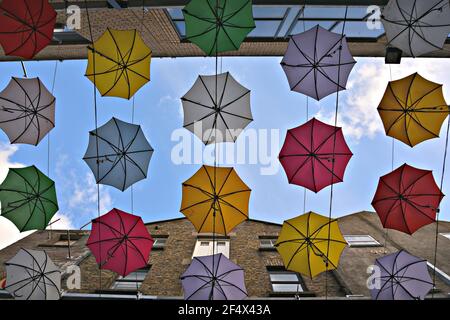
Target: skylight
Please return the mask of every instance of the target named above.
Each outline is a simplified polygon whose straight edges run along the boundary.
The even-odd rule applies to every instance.
[[[249,38],[260,39],[283,39],[287,38],[291,35],[299,33],[309,29],[318,24],[324,28],[334,32],[341,33],[345,14],[345,7],[315,6],[298,6],[253,6],[253,13],[255,20],[256,28],[249,34]],[[345,33],[348,38],[362,38],[366,39],[371,38],[375,40],[379,37],[384,34],[383,28],[370,30],[366,25],[367,18],[371,16],[366,6],[353,6],[348,8],[347,17],[345,27]],[[167,11],[173,22],[181,39],[185,38],[186,34],[184,18],[182,12],[182,8],[169,8]]]

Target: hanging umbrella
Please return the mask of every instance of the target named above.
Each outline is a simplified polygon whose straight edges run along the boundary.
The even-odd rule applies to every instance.
[[[46,88],[39,78],[28,78],[22,79],[13,77],[5,89],[0,94],[0,127],[7,135],[11,143],[20,143],[33,145],[37,145],[55,125],[55,98]]]
[[[241,132],[249,123],[253,121],[250,106],[250,91],[241,85],[228,73],[228,72],[215,76],[199,76],[193,86],[184,97],[181,97],[184,111],[184,127],[198,136],[206,145],[215,142],[235,142]]]
[[[6,267],[7,276],[5,289],[17,300],[59,300],[61,296],[60,292],[61,282],[61,273],[50,258],[45,251],[28,250],[22,248],[12,259],[5,263]]]
[[[442,49],[447,38],[450,32],[450,9],[448,0],[390,0],[388,4],[384,7],[381,18],[389,45],[395,46],[407,54],[414,57]]]
[[[373,300],[423,300],[427,294],[433,287],[433,283],[428,271],[427,261],[414,256],[403,250],[394,253],[375,260],[375,264],[380,270],[380,276],[374,280],[379,282],[379,287],[370,290]]]
[[[182,193],[182,202],[180,211],[191,221],[196,229],[200,233],[208,233],[227,234],[236,226],[248,219],[248,213],[249,199],[251,191],[246,184],[242,181],[233,168],[202,166],[202,168],[183,184]]]
[[[442,125],[449,113],[449,109],[443,95],[442,85],[429,81],[422,77],[417,73],[415,73],[399,80],[389,82],[384,95],[378,107],[378,111],[383,122],[386,134],[403,142],[412,147],[426,140],[439,137],[439,133]]]
[[[317,25],[308,31],[292,36],[289,42],[287,50],[282,60],[281,64],[287,77],[291,90],[301,93],[318,100],[338,91],[344,90],[350,73],[356,62],[350,53],[346,39],[343,35],[331,32]]]
[[[444,196],[435,182],[432,171],[418,169],[405,164],[386,175],[381,177],[373,200],[372,204],[380,218],[384,228],[394,229],[405,233],[412,234],[420,228],[435,221],[440,203]]]
[[[244,300],[247,296],[247,292],[244,279],[244,270],[240,267],[226,258],[222,253],[213,255],[200,257],[194,257],[190,265],[181,277],[184,294],[186,300]]]
[[[97,262],[101,269],[105,269],[113,271],[124,277],[134,271],[147,266],[149,257],[154,241],[140,217],[126,213],[117,209],[114,209],[106,214],[92,221],[92,230],[86,245],[87,245],[95,257]]]
[[[336,220],[325,217],[312,212],[310,212],[284,222],[275,246],[283,261],[285,268],[312,278],[325,271],[336,269],[338,265],[341,254],[347,243],[342,235]]]
[[[88,55],[88,66],[85,74],[96,86],[102,96],[119,97],[129,99],[144,85],[150,81],[150,73],[151,51],[143,41],[137,30],[114,30],[108,28],[106,32],[89,48]]]
[[[97,183],[113,186],[122,191],[126,190],[131,185],[141,180],[146,178],[149,165],[153,153],[153,149],[145,137],[140,126],[124,122],[115,118],[113,118],[104,125],[90,132],[88,148],[83,158],[93,172],[96,179]]]
[[[3,0],[0,5],[0,43],[6,55],[21,57],[25,59],[31,59],[44,48],[52,42],[54,29],[56,21],[57,13],[49,3],[48,0]]]
[[[343,181],[344,173],[347,165],[352,156],[352,154],[345,141],[341,128],[328,125],[313,118],[305,124],[294,129],[288,130],[284,144],[280,152],[279,157],[281,163],[288,177],[289,183],[303,186],[316,193],[329,185]]]
[[[32,230],[45,230],[49,222],[58,210],[56,192],[54,182],[46,176],[34,166],[23,168],[10,168],[6,178],[0,186],[1,216],[9,220],[22,232]]]
[[[252,10],[252,1],[248,0],[191,0],[185,7],[183,11],[186,27],[186,38],[199,47],[208,55],[213,55],[217,53],[234,50],[238,50],[241,44],[247,36],[255,27]]]

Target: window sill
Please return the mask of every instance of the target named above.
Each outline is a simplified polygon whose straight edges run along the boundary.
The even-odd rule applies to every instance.
[[[268,295],[271,297],[293,297],[297,296],[302,297],[314,297],[316,296],[315,293],[307,291],[303,291],[305,292],[272,292]]]

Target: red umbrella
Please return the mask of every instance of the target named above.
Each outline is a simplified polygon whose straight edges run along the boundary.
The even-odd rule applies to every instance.
[[[150,252],[154,242],[142,220],[140,217],[126,213],[117,209],[113,209],[108,213],[92,221],[93,226],[87,245],[95,257],[101,269],[107,269],[124,276],[147,265]]]
[[[305,124],[294,129],[288,130],[284,144],[279,155],[280,161],[288,177],[289,183],[303,186],[316,193],[329,185],[343,181],[344,172],[349,161],[353,155],[345,141],[341,128],[328,125],[313,118]]]
[[[48,2],[48,0],[3,0],[0,5],[0,43],[4,50],[6,55],[18,56],[27,59],[31,59],[52,41],[57,14],[53,8]]]
[[[419,169],[405,164],[392,172],[380,178],[379,183],[372,204],[380,218],[382,223],[385,228],[393,229],[404,232],[408,234],[412,234],[420,228],[435,221],[439,205],[444,196],[437,185],[431,171]]]

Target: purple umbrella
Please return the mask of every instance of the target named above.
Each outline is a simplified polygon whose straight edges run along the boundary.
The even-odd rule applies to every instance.
[[[344,90],[350,73],[353,67],[356,62],[350,53],[346,39],[343,35],[331,32],[317,25],[308,31],[292,36],[289,42],[288,48],[282,61],[281,64],[286,74],[291,90],[304,94],[317,100],[319,100],[335,92]]]
[[[194,257],[189,267],[181,277],[184,294],[186,300],[241,300],[247,298],[247,293],[244,278],[244,270],[232,262],[221,253],[213,255],[200,257]]]
[[[424,299],[427,294],[433,287],[432,279],[429,274],[426,260],[421,259],[410,254],[403,250],[383,257],[376,260],[376,266],[380,268],[380,274],[378,278],[378,284],[375,289],[371,289],[371,295],[374,300],[415,300]]]

